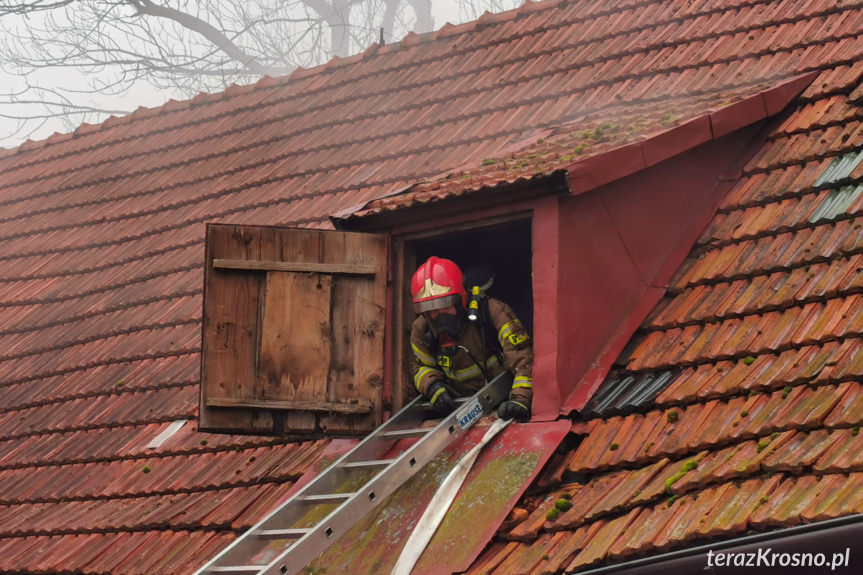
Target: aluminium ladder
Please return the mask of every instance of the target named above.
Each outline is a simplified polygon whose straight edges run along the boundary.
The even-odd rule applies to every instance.
[[[459,401],[457,409],[432,427],[421,427],[428,406],[417,397],[248,531],[239,537],[194,574],[201,575],[226,573],[238,575],[295,575],[376,506],[470,428],[474,423],[494,409],[508,395],[512,382],[512,375],[505,372],[496,377],[474,396]],[[412,438],[418,439],[395,458],[382,459],[399,440]]]

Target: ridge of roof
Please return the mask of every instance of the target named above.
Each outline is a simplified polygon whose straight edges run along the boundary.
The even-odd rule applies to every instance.
[[[519,16],[554,8],[563,0],[551,0],[543,2],[526,0],[520,7],[496,13],[485,11],[478,19],[459,24],[445,23],[438,29],[423,33],[409,32],[398,42],[383,44],[373,42],[364,50],[346,57],[334,56],[324,63],[309,68],[298,66],[284,76],[264,75],[256,81],[249,84],[232,84],[217,92],[203,92],[182,101],[170,98],[160,105],[151,107],[141,106],[125,115],[110,115],[100,122],[93,124],[84,122],[71,132],[56,132],[40,140],[26,140],[16,148],[0,149],[0,157],[45,148],[103,130],[194,107],[225,101],[264,89],[275,89],[350,66],[404,49],[439,40],[450,40],[456,36],[470,33],[476,29],[512,20]]]
[[[353,66],[357,63],[437,40],[450,40],[456,36],[470,33],[477,29],[507,22],[522,16],[530,16],[536,13],[554,9],[565,2],[561,0],[548,0],[540,3],[528,0],[520,7],[495,14],[486,11],[479,19],[456,25],[447,22],[437,30],[422,34],[410,33],[399,42],[382,45],[373,42],[366,50],[347,57],[334,57],[320,65],[308,68],[298,67],[289,74],[279,77],[264,75],[258,81],[244,85],[233,84],[221,91],[212,93],[200,92],[195,96],[185,100],[170,99],[160,106],[148,107],[140,106],[128,114],[121,116],[111,115],[102,122],[94,124],[83,123],[77,130],[67,133],[56,133],[42,140],[28,140],[16,148],[10,148],[16,153],[41,149],[111,128],[158,116],[205,105],[219,103],[264,89],[281,88],[303,80]],[[655,0],[623,0],[613,7],[605,3],[600,7],[590,4],[584,14],[567,22],[552,22],[531,32],[537,34],[544,30],[616,14],[623,9],[628,9],[651,4]],[[816,10],[816,14],[826,15],[848,9],[849,5],[822,10]],[[761,0],[739,0],[738,8],[761,5]],[[718,13],[728,8],[716,7],[705,10],[705,14]],[[689,7],[690,11],[695,12],[702,7],[696,3]],[[674,18],[681,19],[687,15],[681,10]],[[496,40],[500,42],[508,41],[507,37]],[[413,64],[399,64],[398,67]]]

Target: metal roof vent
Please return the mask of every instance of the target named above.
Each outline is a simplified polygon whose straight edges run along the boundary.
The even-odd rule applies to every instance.
[[[863,192],[863,182],[839,187],[829,192],[827,196],[807,220],[811,223],[826,220],[831,220],[842,214],[847,212],[847,210]],[[860,164],[863,159],[863,149],[837,156],[817,179],[813,185],[817,188],[847,179]]]

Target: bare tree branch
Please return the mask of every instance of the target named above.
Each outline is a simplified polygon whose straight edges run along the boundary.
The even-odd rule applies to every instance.
[[[150,15],[175,21],[184,27],[198,33],[223,51],[233,60],[239,63],[253,73],[260,75],[270,74],[277,75],[290,70],[272,68],[261,64],[252,56],[248,55],[221,32],[205,21],[170,7],[157,5],[149,0],[128,0],[131,5],[135,7],[138,14]]]
[[[220,91],[231,84],[255,82],[264,74],[283,75],[298,67],[316,66],[335,55],[346,56],[379,41],[381,27],[387,40],[396,40],[409,30],[420,33],[432,30],[432,0],[0,0],[0,146],[13,145],[50,125],[71,128],[83,122],[93,122],[141,104],[130,97],[136,93],[161,94],[151,105],[157,105],[168,98],[184,99],[202,91]],[[476,17],[483,9],[510,3],[509,8],[522,0],[458,0],[463,19]]]

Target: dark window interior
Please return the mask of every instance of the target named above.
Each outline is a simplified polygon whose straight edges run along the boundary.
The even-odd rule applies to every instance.
[[[533,334],[532,262],[531,223],[528,218],[493,226],[459,232],[412,242],[416,256],[417,266],[432,256],[451,259],[464,271],[483,263],[489,266],[496,279],[488,294],[505,302],[511,306],[527,329]]]

